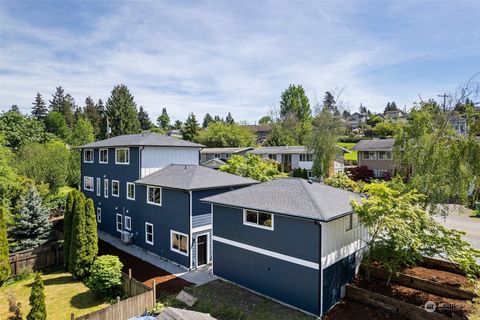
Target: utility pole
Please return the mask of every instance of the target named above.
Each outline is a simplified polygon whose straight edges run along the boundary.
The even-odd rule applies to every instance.
[[[451,97],[451,95],[449,95],[446,93],[445,93],[441,95],[439,93],[438,97],[443,97],[444,102],[443,103],[443,110],[445,114],[446,111],[446,99]]]

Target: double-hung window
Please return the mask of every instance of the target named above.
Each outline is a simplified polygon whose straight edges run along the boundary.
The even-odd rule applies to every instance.
[[[125,216],[125,230],[131,231],[131,217],[129,216]]]
[[[153,245],[154,243],[154,229],[153,224],[146,222],[145,225],[145,243]]]
[[[101,213],[101,208],[97,208],[97,222],[100,223],[101,223],[102,218]]]
[[[262,212],[250,210],[244,210],[244,224],[247,225],[265,229],[273,230],[273,214]]]
[[[129,164],[129,148],[116,148],[115,151],[115,163],[118,164]]]
[[[119,197],[119,191],[120,193],[119,187],[120,189],[120,185],[118,180],[112,180],[112,196]]]
[[[358,227],[358,217],[357,215],[352,213],[352,214],[349,215],[345,217],[345,231],[349,231]]]
[[[379,151],[378,154],[378,159],[383,160],[391,160],[392,158],[392,152],[390,151]]]
[[[87,163],[93,163],[94,161],[94,150],[92,149],[86,149],[83,151],[84,157],[84,162]]]
[[[131,200],[135,200],[135,184],[131,182],[127,182],[127,199]]]
[[[123,222],[122,215],[120,214],[116,214],[116,230],[119,232],[123,231]]]
[[[368,160],[375,160],[376,158],[376,152],[374,151],[364,151],[363,154],[363,159]]]
[[[313,161],[313,154],[309,153],[304,153],[306,154],[300,154],[300,161],[305,162],[309,162]]]
[[[171,230],[171,250],[178,253],[185,255],[188,255],[188,235]]]
[[[147,187],[147,203],[161,206],[161,193],[162,189],[160,187],[148,186]]]
[[[84,176],[84,190],[91,191],[95,190],[94,189],[94,178],[92,177]]]
[[[109,194],[109,181],[108,179],[104,179],[104,197],[107,198],[108,198]]]
[[[108,163],[108,149],[100,149],[99,152],[99,163],[103,163],[104,164]]]
[[[101,180],[100,178],[96,178],[96,194],[97,196],[101,196]]]

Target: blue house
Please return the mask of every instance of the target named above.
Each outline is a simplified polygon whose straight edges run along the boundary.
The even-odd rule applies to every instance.
[[[210,205],[202,203],[199,199],[254,184],[255,180],[240,177],[199,166],[199,154],[201,145],[155,133],[146,133],[120,136],[80,146],[82,152],[81,175],[83,193],[94,200],[99,230],[174,262],[189,269],[211,262],[212,249],[211,242],[212,215]]]
[[[340,300],[344,292],[345,284],[353,279],[358,270],[368,231],[360,225],[350,205],[350,199],[360,199],[356,194],[321,184],[295,178],[283,178],[201,199],[213,205],[213,248],[214,254],[213,271],[214,275],[314,315],[321,316]]]

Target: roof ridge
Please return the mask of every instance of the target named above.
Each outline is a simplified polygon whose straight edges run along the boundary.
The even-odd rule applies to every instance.
[[[304,179],[300,178],[296,178],[300,180],[300,183],[303,188],[308,195],[309,198],[318,212],[319,216],[323,219],[324,219],[322,212],[314,199],[314,198],[311,192],[307,187],[306,183],[313,185],[313,181],[312,184],[308,181]]]

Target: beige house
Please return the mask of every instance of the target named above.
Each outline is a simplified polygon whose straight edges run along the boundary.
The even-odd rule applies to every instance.
[[[388,172],[392,173],[394,168],[393,152],[393,148],[395,140],[393,139],[375,139],[373,140],[362,140],[350,149],[353,150],[358,150],[357,154],[358,166],[365,166],[372,170],[375,177],[384,177],[384,174]]]

